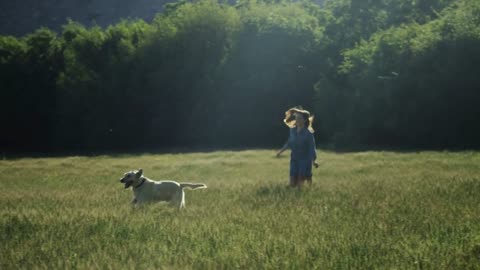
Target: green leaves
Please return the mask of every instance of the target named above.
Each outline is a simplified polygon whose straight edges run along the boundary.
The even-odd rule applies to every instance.
[[[25,53],[27,49],[27,44],[21,40],[18,39],[11,36],[0,36],[0,64],[4,65],[18,61],[16,58]]]
[[[32,135],[22,137],[17,134],[30,134],[41,126],[43,133],[58,148],[79,148],[156,147],[171,145],[273,146],[282,144],[285,135],[281,121],[272,120],[281,118],[285,108],[301,104],[316,113],[321,125],[317,127],[320,142],[363,144],[411,145],[418,141],[429,145],[431,136],[439,134],[438,145],[466,138],[475,145],[474,134],[480,133],[470,122],[478,112],[474,105],[479,96],[473,89],[479,84],[475,74],[480,36],[480,3],[474,0],[408,1],[380,0],[359,1],[347,0],[327,0],[321,5],[308,1],[276,1],[252,0],[240,1],[234,6],[213,0],[202,0],[194,2],[182,1],[170,4],[150,22],[139,20],[125,20],[104,29],[99,27],[88,28],[70,20],[59,34],[43,28],[21,38],[0,36],[0,62],[2,98],[13,102],[3,108],[4,117],[11,127],[5,145],[37,146]],[[448,118],[451,105],[458,124],[445,125],[435,117]],[[39,115],[40,110],[43,116],[31,124],[31,115]],[[8,120],[12,114],[20,115],[21,121]],[[463,135],[458,137],[451,132],[460,128]],[[419,130],[409,135],[407,130]]]
[[[476,134],[480,131],[464,120],[478,114],[473,104],[479,101],[480,97],[475,94],[472,71],[479,54],[478,47],[480,40],[478,35],[480,14],[479,4],[474,1],[459,1],[454,5],[438,13],[438,18],[424,24],[414,23],[404,24],[374,33],[369,39],[360,41],[353,47],[342,52],[343,60],[338,69],[339,74],[347,81],[343,86],[347,95],[342,97],[348,105],[342,108],[345,126],[339,129],[348,134],[356,134],[356,138],[366,144],[378,144],[382,140],[386,140],[386,144],[397,145],[401,142],[414,145],[431,144],[440,147],[457,140],[458,144],[471,143],[470,135],[459,135],[453,130],[458,130],[459,122],[463,129]],[[323,81],[317,86],[319,95],[324,96],[322,88],[329,85]],[[455,121],[444,121],[452,117]]]

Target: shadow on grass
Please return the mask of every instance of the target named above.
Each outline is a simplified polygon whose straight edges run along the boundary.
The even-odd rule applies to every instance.
[[[277,185],[273,186],[263,186],[258,188],[256,192],[256,196],[261,197],[284,197],[291,196],[291,194],[299,194],[308,192],[313,188],[310,186],[306,185],[301,188],[303,189],[299,189],[295,187],[292,187],[288,185]]]
[[[292,190],[292,188],[286,185],[284,186],[263,186],[257,189],[256,194],[258,196],[268,196],[286,194],[284,193],[291,192]]]
[[[317,145],[317,149],[321,149],[324,151],[336,153],[341,154],[358,153],[365,152],[383,152],[406,153],[415,153],[427,151],[442,152],[442,151],[453,152],[458,152],[479,151],[480,148],[465,147],[459,146],[454,147],[450,146],[424,147],[408,147],[389,145],[341,145],[327,144]]]
[[[84,157],[96,157],[100,156],[113,157],[132,157],[146,155],[175,154],[211,153],[221,151],[230,151],[234,152],[258,150],[266,150],[265,148],[251,147],[236,147],[228,148],[206,147],[166,147],[164,148],[145,148],[137,149],[115,150],[91,150],[67,151],[33,152],[24,151],[16,152],[12,151],[4,152],[0,152],[0,160],[16,160],[24,158],[58,158],[75,156]]]
[[[271,148],[249,147],[243,147],[161,147],[128,149],[106,150],[89,150],[67,151],[62,150],[46,152],[34,152],[22,151],[18,152],[12,151],[0,152],[0,160],[15,160],[25,158],[56,158],[76,156],[85,157],[92,157],[103,156],[116,158],[119,157],[127,157],[147,155],[172,154],[212,153],[219,151],[230,151],[234,152],[262,150],[271,150],[273,154],[277,149]],[[397,153],[416,153],[424,151],[437,151],[460,152],[479,151],[480,148],[454,147],[425,147],[413,148],[389,146],[337,146],[330,144],[317,145],[317,150],[341,154],[368,152],[376,151],[381,152],[383,151]],[[288,157],[285,153],[282,157]]]

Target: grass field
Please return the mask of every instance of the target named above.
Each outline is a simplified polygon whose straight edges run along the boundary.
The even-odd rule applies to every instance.
[[[49,158],[26,158],[0,161],[0,269],[311,269],[480,269],[480,152],[423,152],[415,153],[367,152],[342,154],[319,151],[320,168],[314,171],[314,185],[299,192],[287,188],[289,155],[274,159],[274,152],[266,150],[247,151],[176,154]],[[209,189],[186,191],[186,210],[179,211],[161,203],[135,209],[130,206],[131,190],[125,190],[119,180],[125,171],[142,167],[146,176],[153,179],[169,179],[206,183]]]

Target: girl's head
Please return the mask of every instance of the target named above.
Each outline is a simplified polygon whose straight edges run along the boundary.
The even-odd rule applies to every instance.
[[[310,114],[307,112],[294,112],[294,114],[295,122],[296,126],[301,127],[309,126],[310,122]]]
[[[312,127],[312,125],[314,117],[308,111],[304,110],[299,106],[300,107],[295,107],[290,109],[285,112],[285,117],[284,122],[288,127],[293,128],[298,126],[299,127],[308,127],[309,131],[313,133],[314,131]]]

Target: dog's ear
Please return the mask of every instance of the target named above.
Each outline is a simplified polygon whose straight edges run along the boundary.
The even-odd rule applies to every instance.
[[[142,176],[143,172],[143,169],[140,168],[136,173],[136,175],[138,178]]]

